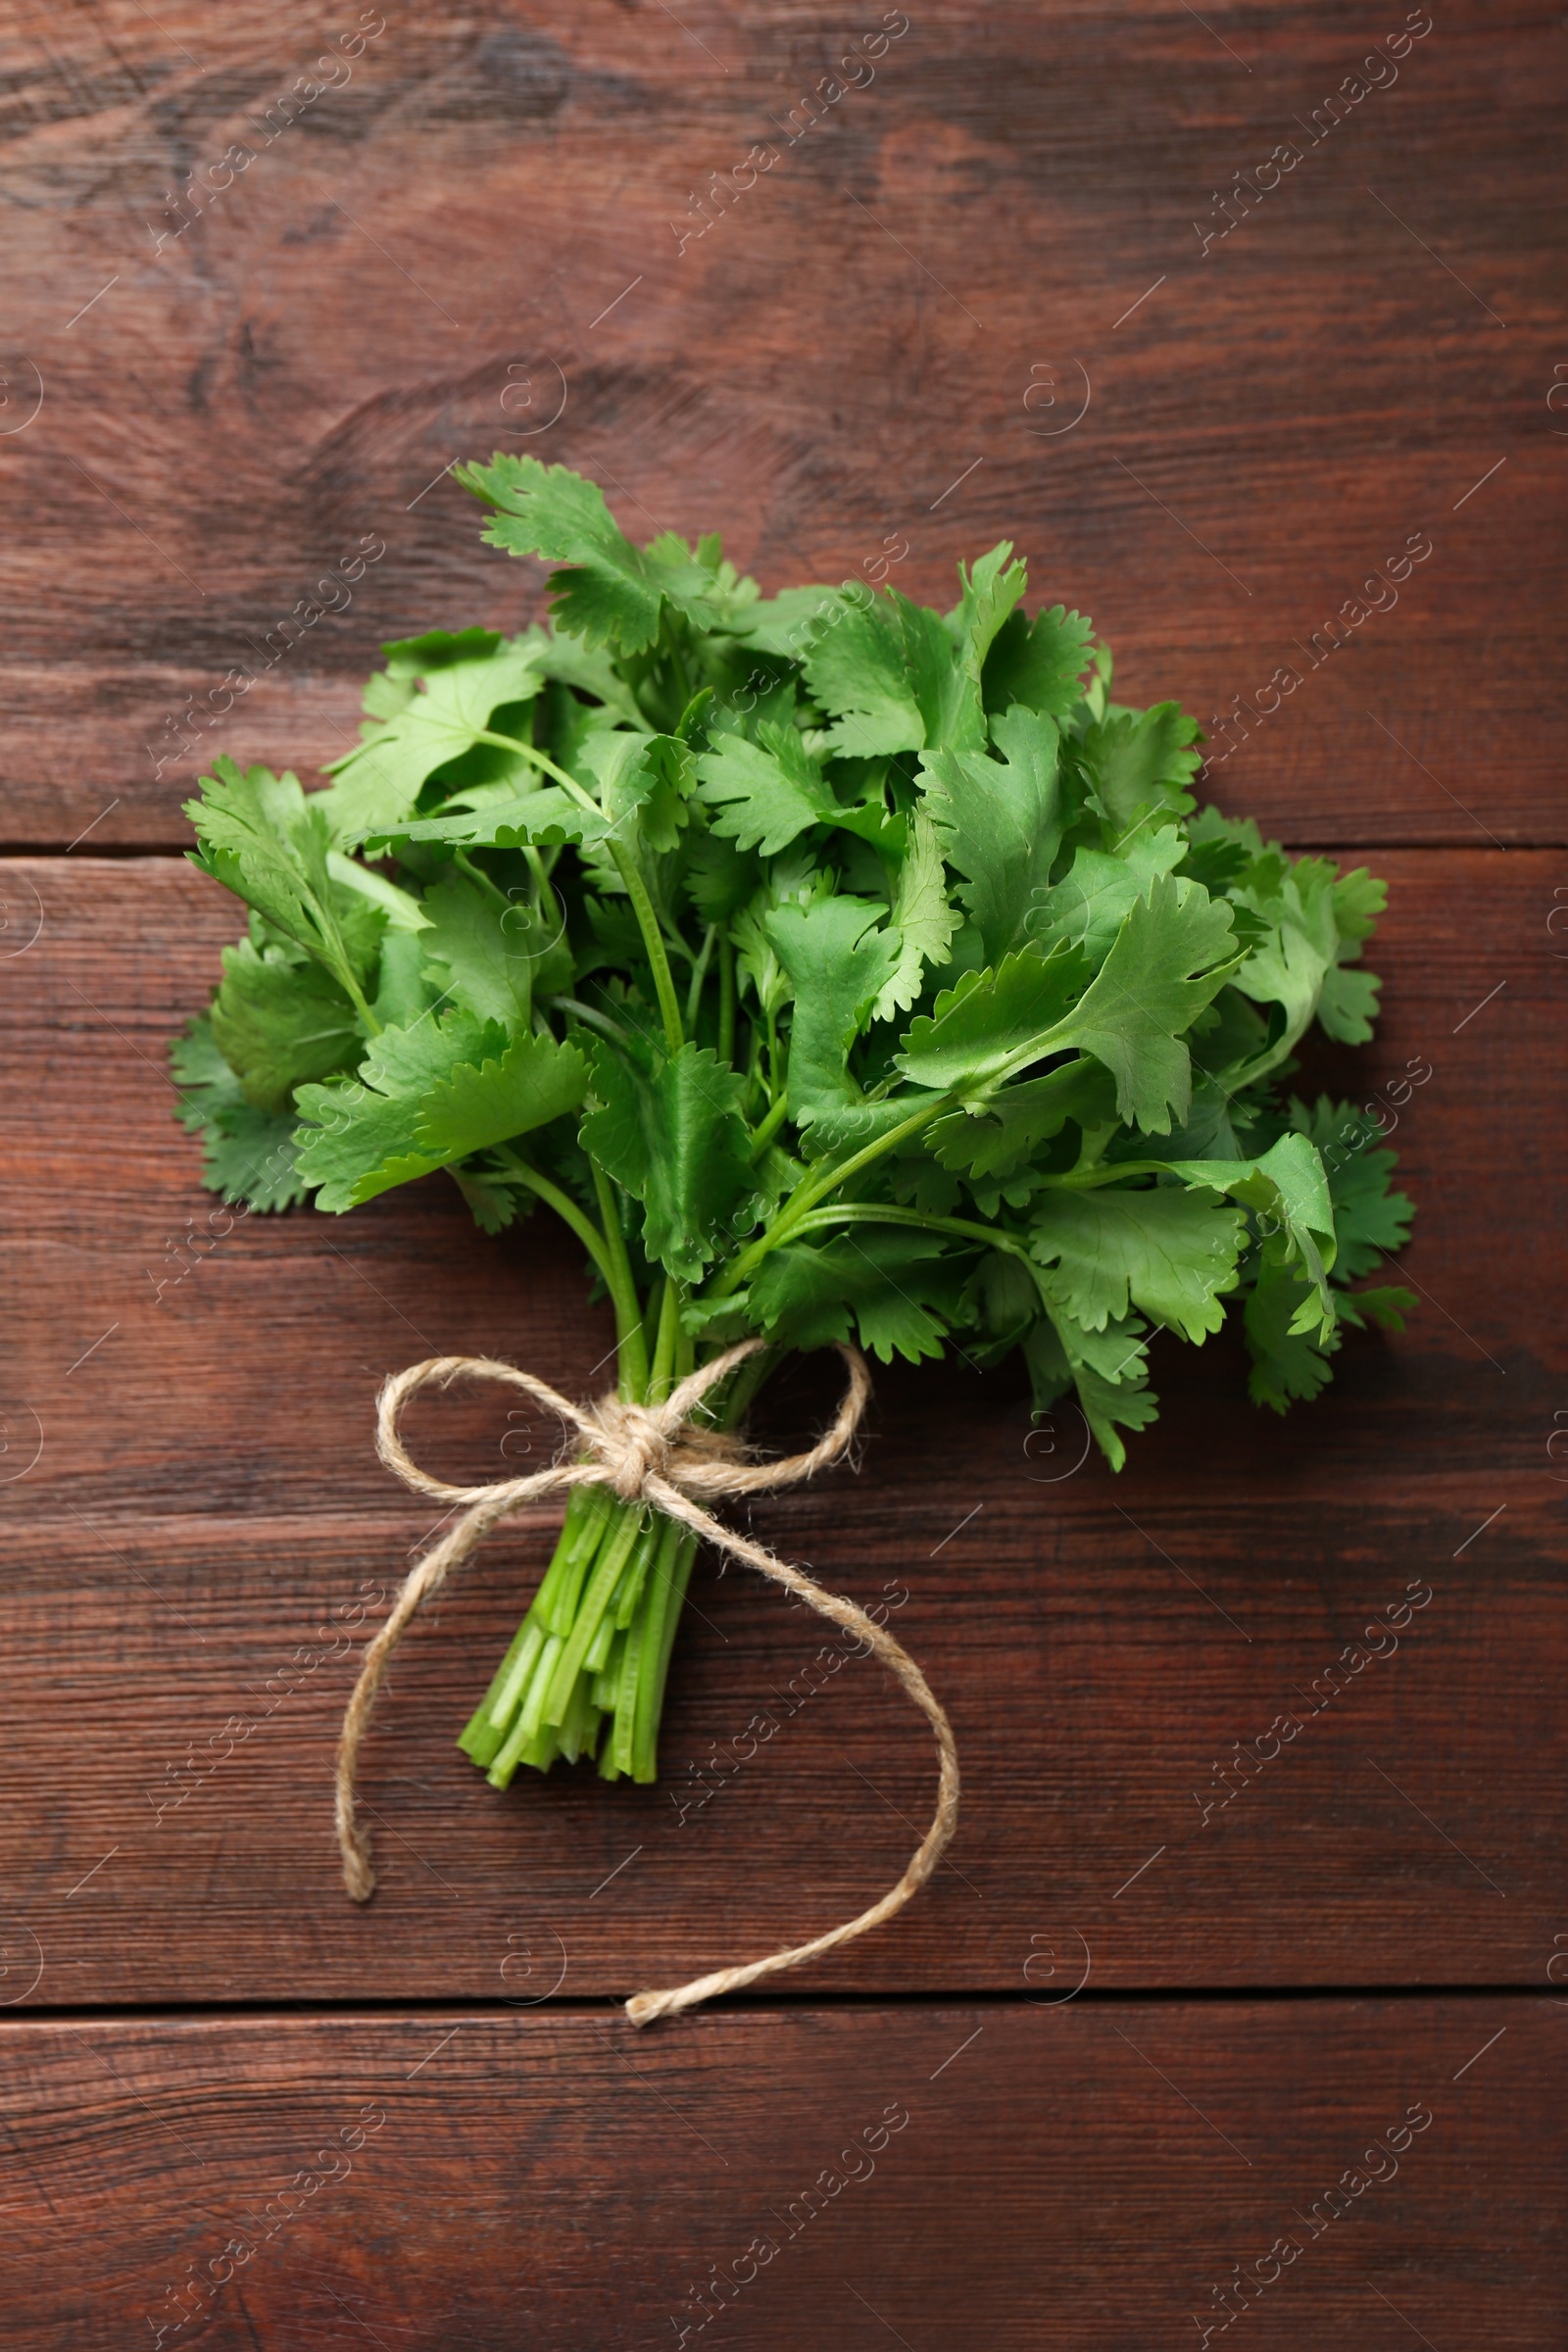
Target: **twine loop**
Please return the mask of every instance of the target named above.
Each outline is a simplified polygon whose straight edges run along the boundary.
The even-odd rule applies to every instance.
[[[812,1448],[779,1460],[760,1460],[738,1439],[695,1419],[708,1392],[766,1344],[754,1338],[731,1348],[687,1378],[658,1406],[627,1402],[612,1394],[581,1407],[533,1375],[497,1359],[456,1356],[427,1359],[387,1379],[377,1401],[377,1450],[384,1464],[414,1491],[467,1507],[454,1527],[416,1564],[368,1650],[344,1715],[336,1766],[336,1826],[348,1892],[367,1901],[376,1886],[368,1836],[356,1817],[358,1756],[391,1654],[416,1611],[501,1520],[527,1502],[583,1486],[607,1487],[623,1503],[645,1502],[684,1525],[726,1556],[745,1561],[879,1655],[929,1721],[939,1749],[939,1791],[932,1824],[897,1886],[865,1912],[806,1943],[662,1990],[640,1993],[626,2003],[627,2015],[639,2026],[818,1956],[890,1918],[927,1881],[957,1826],[958,1771],[953,1729],[920,1670],[895,1638],[858,1606],[711,1516],[702,1502],[793,1486],[849,1454],[870,1395],[869,1373],[858,1348],[839,1345],[850,1377],[834,1422]],[[465,1488],[432,1478],[409,1457],[397,1427],[403,1406],[418,1390],[433,1384],[447,1389],[459,1377],[492,1380],[517,1389],[552,1409],[575,1438],[575,1447],[541,1472]]]

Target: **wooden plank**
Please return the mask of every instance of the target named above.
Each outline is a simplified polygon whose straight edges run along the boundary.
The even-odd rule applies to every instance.
[[[539,609],[538,577],[479,549],[474,511],[442,469],[499,443],[595,472],[634,529],[720,527],[770,585],[861,572],[892,545],[906,589],[947,602],[956,562],[1006,533],[1033,555],[1037,592],[1081,604],[1117,647],[1128,700],[1177,697],[1247,731],[1215,736],[1216,791],[1298,842],[1561,842],[1563,682],[1551,625],[1563,585],[1556,326],[1550,301],[1566,49],[1548,14],[1505,27],[1477,0],[1360,75],[1370,35],[1348,0],[1294,15],[1233,11],[1220,33],[1183,7],[921,9],[886,48],[842,68],[844,21],[807,6],[639,12],[592,0],[564,26],[499,0],[389,23],[302,108],[324,35],[299,0],[256,12],[109,0],[91,11],[21,10],[6,156],[10,280],[0,456],[7,494],[4,838],[13,845],[182,845],[179,800],[217,749],[309,771],[355,740],[359,681],[380,642],[431,624],[518,624]],[[1433,552],[1314,667],[1313,636],[1421,533]],[[1261,719],[1279,671],[1301,678]]]
[[[5,867],[11,904],[42,912],[34,943],[0,968],[6,999],[9,1567],[2,1600],[14,1737],[0,1854],[21,1952],[40,1951],[35,2002],[488,1995],[507,1932],[561,1938],[569,1994],[623,1992],[774,1945],[852,1914],[899,1874],[932,1795],[918,1718],[866,1664],[820,1657],[815,1626],[742,1577],[702,1571],[679,1649],[659,1788],[635,1791],[561,1775],[495,1796],[450,1744],[514,1625],[547,1540],[548,1514],[495,1543],[407,1643],[365,1762],[385,1885],[368,1912],[342,1896],[327,1814],[332,1740],[358,1647],[433,1516],[387,1482],[370,1449],[372,1395],[384,1372],[432,1351],[506,1353],[587,1395],[610,1340],[574,1255],[542,1222],[487,1242],[435,1179],[337,1220],[244,1220],[155,1302],[166,1239],[208,1215],[191,1145],[172,1119],[164,1048],[206,992],[232,916],[220,893],[175,862],[75,856]],[[764,1537],[868,1601],[892,1588],[897,1624],[953,1711],[963,1756],[966,1812],[952,1866],[902,1919],[809,1980],[831,1989],[1018,1987],[1038,1936],[1087,1939],[1098,1984],[1533,1982],[1563,1917],[1568,1822],[1560,1691],[1568,1657],[1560,1570],[1562,1341],[1544,1212],[1565,1146],[1551,1070],[1562,981],[1547,924],[1561,864],[1549,855],[1413,853],[1382,857],[1393,902],[1372,961],[1387,979],[1379,1045],[1330,1065],[1382,1084],[1418,1056],[1433,1072],[1401,1111],[1402,1175],[1420,1207],[1407,1272],[1426,1297],[1405,1337],[1348,1346],[1331,1391],[1283,1426],[1247,1404],[1239,1349],[1165,1350],[1163,1416],[1117,1480],[1082,1450],[1072,1417],[1033,1437],[1020,1382],[949,1368],[880,1372],[865,1469],[756,1508]],[[474,1396],[412,1420],[416,1454],[468,1479],[557,1440]],[[1313,1687],[1412,1580],[1433,1596],[1339,1697]],[[766,1425],[778,1440],[806,1432],[833,1393],[825,1362],[790,1377]],[[1217,1769],[1286,1713],[1300,1724],[1244,1784]]]
[[[1049,2339],[1104,2352],[1226,2339],[1250,2309],[1282,2352],[1352,2342],[1370,2352],[1484,2341],[1500,2352],[1556,2352],[1568,2316],[1560,2258],[1566,2145],[1561,2009],[1547,1998],[1005,2004],[714,2013],[640,2035],[607,2014],[431,2009],[413,2016],[13,2023],[0,2032],[8,2144],[0,2160],[19,2256],[6,2262],[7,2344],[22,2352],[197,2341],[217,2352],[273,2342],[310,2352],[355,2343],[581,2347],[713,2343],[783,2352],[810,2343],[1023,2352]]]

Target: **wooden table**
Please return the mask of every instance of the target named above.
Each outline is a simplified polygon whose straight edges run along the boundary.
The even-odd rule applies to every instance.
[[[1554,9],[1348,9],[951,6],[838,17],[790,1],[346,13],[24,3],[12,13],[6,107],[4,1008],[7,1788],[0,1968],[5,2342],[16,2347],[594,2347],[1200,2348],[1259,2301],[1254,2346],[1556,2348],[1568,2328],[1562,2234],[1568,1981],[1562,1006],[1568,962],[1561,642],[1568,367],[1557,242],[1567,39]],[[654,1790],[559,1778],[494,1797],[451,1746],[544,1551],[548,1516],[495,1544],[406,1645],[365,1764],[384,1886],[365,1911],[342,1896],[327,1805],[332,1740],[361,1638],[428,1524],[373,1463],[370,1401],[384,1372],[429,1351],[502,1351],[583,1393],[608,1341],[574,1255],[538,1226],[487,1243],[433,1183],[346,1219],[247,1219],[198,1263],[182,1239],[210,1205],[172,1111],[166,1046],[206,996],[232,907],[180,861],[190,782],[219,749],[310,772],[349,742],[378,644],[428,625],[518,625],[541,609],[539,573],[486,553],[449,464],[501,445],[593,472],[633,533],[714,527],[768,585],[852,575],[897,545],[907,590],[946,603],[956,558],[1013,536],[1043,600],[1079,603],[1115,646],[1127,700],[1179,696],[1209,727],[1212,796],[1284,837],[1390,877],[1378,1043],[1302,1075],[1371,1094],[1420,1056],[1433,1073],[1398,1115],[1420,1309],[1403,1338],[1351,1343],[1326,1397],[1281,1424],[1248,1406],[1232,1343],[1164,1351],[1162,1416],[1118,1478],[1029,1419],[1019,1381],[951,1368],[880,1376],[865,1468],[757,1508],[764,1538],[864,1600],[887,1590],[959,1734],[966,1811],[951,1863],[897,1926],[759,1997],[634,2036],[611,1997],[795,1937],[856,1909],[898,1873],[931,1794],[927,1741],[874,1670],[851,1664],[727,1779],[708,1769],[816,1652],[811,1625],[737,1574],[698,1573]],[[1391,1600],[1426,1592],[1402,1638],[1219,1811],[1201,1793]],[[1378,566],[1424,533],[1432,551],[1382,608],[1326,634]],[[427,1433],[459,1476],[495,1462],[481,1401]],[[781,1400],[803,1428],[829,1393],[817,1364]]]

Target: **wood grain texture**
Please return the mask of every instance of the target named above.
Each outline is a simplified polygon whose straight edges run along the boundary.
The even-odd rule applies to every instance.
[[[855,88],[882,15],[792,0],[470,4],[327,23],[296,0],[17,5],[0,73],[1,854],[0,874],[0,1526],[8,1801],[0,1817],[0,2296],[15,2352],[551,2346],[1128,2352],[1230,2340],[1217,2286],[1290,2239],[1249,2336],[1282,2351],[1554,2352],[1565,2338],[1561,1984],[1568,1926],[1561,1176],[1564,932],[1561,114],[1568,55],[1557,11],[1458,0],[1325,129],[1327,101],[1405,19],[1351,8],[923,4]],[[190,782],[220,749],[310,774],[350,744],[378,644],[431,624],[518,626],[541,612],[541,574],[484,550],[450,462],[502,445],[587,470],[634,534],[714,527],[768,587],[862,572],[886,547],[908,593],[946,604],[956,563],[1004,535],[1114,644],[1126,701],[1180,697],[1211,730],[1210,795],[1291,842],[1353,848],[1392,880],[1378,1045],[1301,1075],[1364,1101],[1418,1056],[1433,1072],[1398,1115],[1422,1309],[1402,1339],[1352,1341],[1324,1398],[1281,1424],[1248,1406],[1237,1347],[1164,1349],[1162,1418],[1113,1480],[1064,1414],[1033,1436],[1019,1383],[956,1366],[880,1374],[863,1470],[757,1508],[763,1538],[893,1617],[955,1715],[966,1804],[953,1862],[897,1924],[774,1998],[634,2035],[601,1997],[766,1948],[857,1910],[900,1871],[930,1802],[928,1743],[895,1694],[772,1595],[702,1566],[677,1653],[657,1790],[557,1775],[495,1797],[451,1745],[545,1555],[547,1513],[500,1537],[406,1644],[365,1760],[383,1888],[367,1912],[342,1895],[328,1821],[329,1758],[356,1653],[430,1521],[374,1467],[370,1401],[386,1369],[448,1348],[508,1353],[586,1395],[611,1343],[575,1253],[544,1222],[488,1243],[435,1182],[332,1222],[307,1213],[215,1230],[166,1077],[167,1043],[206,997],[233,908],[176,860]],[[410,1417],[418,1457],[477,1480],[556,1435],[459,1396]],[[1414,534],[1433,550],[1326,659],[1312,638]],[[1433,2122],[1332,2225],[1325,2195],[1417,2103]],[[798,1441],[831,1395],[824,1363],[782,1384],[764,1432]],[[1431,1599],[1331,1697],[1327,1672],[1412,1585]],[[1245,1785],[1220,1767],[1286,1715],[1296,1731]],[[301,106],[329,42],[352,74]]]
[[[1568,2319],[1560,2247],[1565,2161],[1562,2013],[1548,1998],[1006,2004],[710,2013],[642,2036],[602,2014],[450,2011],[308,2019],[17,2023],[0,2030],[11,2249],[4,2259],[8,2348],[111,2352],[153,2340],[228,2352],[274,2344],[315,2352],[361,2344],[599,2352],[599,2347],[707,2344],[752,2352],[945,2346],[952,2352],[1031,2352],[1044,2341],[1125,2352],[1228,2335],[1214,2289],[1244,2266],[1254,2336],[1292,2352],[1352,2342],[1364,2352],[1483,2342],[1500,2352],[1556,2352]]]
[[[539,575],[479,549],[474,507],[442,473],[454,458],[509,445],[596,473],[632,530],[720,528],[770,586],[852,573],[902,538],[902,585],[948,602],[955,560],[1008,534],[1032,555],[1036,593],[1082,605],[1117,648],[1125,696],[1241,716],[1214,790],[1298,843],[1562,841],[1562,476],[1560,120],[1568,54],[1554,9],[1455,0],[1432,31],[1360,76],[1372,33],[1348,0],[1303,12],[1236,7],[1215,26],[1168,0],[1123,8],[921,5],[874,63],[838,64],[883,18],[792,4],[670,11],[593,0],[569,19],[506,0],[386,18],[335,87],[302,105],[329,31],[297,0],[214,10],[107,0],[91,9],[15,9],[0,190],[8,203],[0,467],[6,495],[3,837],[13,845],[182,845],[178,803],[217,749],[310,771],[354,741],[360,680],[380,642],[433,624],[519,624],[540,609]],[[1434,552],[1340,651],[1311,667],[1312,635],[1418,532]],[[1302,681],[1262,724],[1247,715],[1283,664]],[[318,587],[367,541],[384,552],[348,587]],[[1298,158],[1264,186],[1277,149]]]
[[[364,1912],[341,1894],[327,1810],[331,1747],[356,1650],[432,1518],[375,1466],[371,1399],[384,1372],[430,1352],[509,1353],[573,1393],[591,1394],[611,1339],[570,1245],[543,1220],[487,1242],[438,1178],[338,1219],[244,1219],[197,1264],[186,1221],[207,1219],[193,1146],[173,1122],[164,1049],[206,993],[233,916],[221,893],[173,861],[90,858],[7,863],[4,890],[38,935],[0,968],[8,1120],[7,1566],[0,1623],[13,1671],[10,1797],[0,1828],[12,1977],[34,2004],[494,1995],[510,1932],[560,1939],[566,1994],[623,1993],[794,1938],[852,1914],[898,1875],[928,1809],[933,1775],[919,1720],[865,1663],[822,1658],[817,1626],[739,1575],[702,1570],[678,1649],[660,1788],[635,1791],[559,1774],[496,1797],[452,1746],[544,1559],[549,1514],[496,1541],[406,1642],[363,1767],[384,1888]],[[1091,1948],[1097,1985],[1535,1983],[1568,1911],[1563,1680],[1560,1252],[1543,1221],[1564,1149],[1554,854],[1401,852],[1380,858],[1393,901],[1370,960],[1386,979],[1378,1045],[1321,1065],[1369,1092],[1418,1057],[1433,1073],[1404,1107],[1396,1139],[1419,1214],[1406,1271],[1424,1298],[1402,1339],[1350,1341],[1327,1395],[1282,1424],[1249,1405],[1238,1347],[1162,1349],[1163,1417],[1112,1478],[1066,1414],[1033,1438],[1020,1382],[952,1367],[880,1373],[863,1470],[756,1507],[763,1537],[866,1601],[891,1589],[897,1627],[954,1714],[966,1801],[953,1863],[901,1921],[805,1981],[832,1990],[1018,1988],[1039,1937]],[[476,1480],[557,1439],[477,1396],[411,1415],[416,1456]],[[1412,1580],[1433,1594],[1388,1654],[1332,1700],[1313,1687]],[[1286,1712],[1301,1727],[1228,1804],[1215,1767]],[[800,1437],[834,1393],[827,1359],[791,1376],[768,1427]]]

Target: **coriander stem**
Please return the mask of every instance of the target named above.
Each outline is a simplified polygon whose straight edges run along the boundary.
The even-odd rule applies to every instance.
[[[606,844],[632,904],[651,965],[664,1028],[667,1051],[671,1057],[680,1052],[684,1039],[679,1006],[667,954],[650,895],[631,851],[610,838]]]
[[[935,1097],[878,1140],[853,1154],[848,1160],[817,1175],[806,1177],[786,1200],[769,1228],[733,1260],[709,1295],[712,1299],[725,1297],[741,1286],[761,1258],[788,1238],[820,1200],[929,1124],[934,1117],[953,1106],[956,1097],[949,1092]]]
[[[803,1213],[827,1194],[923,1129],[938,1114],[954,1106],[956,1097],[950,1093],[938,1096],[922,1105],[884,1136],[863,1147],[847,1161],[814,1179],[808,1179],[793,1198],[799,1202]]]
[[[462,849],[455,849],[454,861],[464,873],[504,911],[510,911],[511,903],[493,879],[476,866]]]
[[[960,1218],[934,1215],[895,1204],[869,1203],[849,1203],[809,1211],[793,1230],[797,1234],[824,1230],[833,1226],[857,1223],[878,1223],[914,1227],[923,1230],[950,1234],[1025,1257],[1029,1254],[1021,1237],[1003,1229]]]
[[[668,1395],[676,1368],[680,1334],[681,1285],[675,1276],[669,1274],[666,1278],[662,1301],[657,1341],[652,1371],[647,1383],[647,1394],[651,1401],[660,1402]]]
[[[695,1030],[704,986],[717,932],[717,925],[710,924],[706,927],[702,948],[694,962],[685,1017],[687,1029]]]
[[[344,988],[372,1037],[383,1034],[383,1026],[376,1017],[344,957],[334,974]]]
[[[781,1096],[760,1121],[753,1135],[751,1160],[754,1165],[760,1160],[784,1122],[787,1112],[787,1097]]]
[[[558,781],[582,805],[602,814],[599,806],[577,780],[545,754],[532,745],[488,729],[475,730],[475,739],[514,752]]]
[[[633,1779],[650,1783],[657,1778],[658,1739],[665,1678],[674,1635],[697,1551],[696,1539],[677,1522],[669,1521],[651,1568],[645,1590],[639,1664],[633,1707]]]
[[[629,1047],[631,1042],[630,1033],[610,1016],[572,997],[560,995],[552,1000],[555,1007],[579,1019],[599,1030],[621,1046]]]
[[[598,1160],[589,1154],[606,1240],[607,1277],[616,1317],[618,1366],[622,1391],[628,1400],[640,1400],[648,1391],[649,1369],[641,1310],[611,1182]]]
[[[507,1146],[496,1147],[496,1155],[509,1172],[524,1183],[562,1217],[580,1240],[613,1294],[612,1272],[605,1238],[581,1209],[566,1194],[523,1160]]]
[[[681,625],[667,608],[662,617],[660,633],[665,647],[682,700],[683,711],[695,698],[691,675],[677,633]]]
[[[645,1351],[651,1363],[656,1348],[662,1310],[663,1299],[668,1278],[661,1274],[651,1283],[642,1320]]]
[[[1101,1163],[1082,1170],[1072,1171],[1057,1175],[1042,1175],[1037,1179],[1042,1185],[1068,1190],[1092,1189],[1116,1182],[1127,1176],[1138,1176],[1169,1172],[1170,1163],[1157,1160],[1129,1160],[1113,1163]]]
[[[668,1052],[672,1055],[679,1052],[684,1040],[678,1004],[667,955],[652,901],[631,852],[608,834],[605,843],[630,899],[650,960],[663,1022]],[[514,752],[559,781],[581,806],[603,818],[604,810],[574,777],[530,744],[487,729],[475,731],[477,739]]]
[[[733,949],[727,934],[720,940],[719,958],[720,998],[718,1051],[720,1060],[733,1062],[736,1020],[736,995]]]

